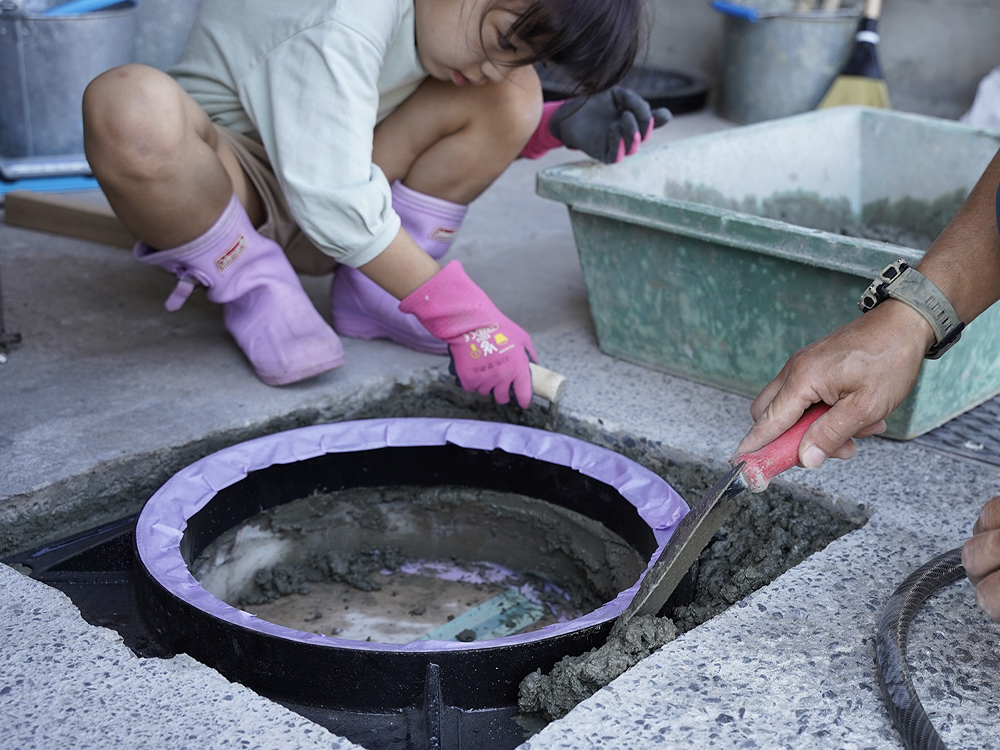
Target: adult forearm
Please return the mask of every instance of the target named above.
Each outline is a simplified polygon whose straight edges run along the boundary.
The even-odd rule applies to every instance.
[[[932,329],[920,314],[901,302],[890,300],[796,353],[750,406],[755,423],[739,445],[737,454],[758,449],[788,429],[811,403],[822,401],[834,407],[809,428],[799,448],[802,465],[816,467],[831,454],[846,458],[854,452],[849,438],[869,435],[884,429],[884,419],[902,402],[914,384],[927,350],[935,343]],[[918,264],[918,270],[935,283],[948,298],[962,322],[969,323],[1000,298],[1000,237],[997,226],[995,198],[1000,177],[1000,153],[992,161],[960,210]]]
[[[1000,298],[1000,234],[997,227],[996,212],[996,196],[1000,175],[1000,152],[998,152],[958,213],[936,240],[917,266],[918,270],[934,282],[949,299],[960,319],[968,324]]]

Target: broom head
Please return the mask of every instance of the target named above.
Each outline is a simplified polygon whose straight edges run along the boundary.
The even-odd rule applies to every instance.
[[[867,106],[887,109],[891,107],[886,83],[883,79],[877,53],[877,19],[863,18],[859,24],[856,43],[846,64],[817,107],[817,109],[845,105]]]
[[[864,106],[887,109],[891,108],[887,86],[884,80],[863,76],[840,75],[835,80],[819,104],[817,109],[847,105]]]

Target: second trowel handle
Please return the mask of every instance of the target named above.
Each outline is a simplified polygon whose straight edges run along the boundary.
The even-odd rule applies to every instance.
[[[751,453],[743,454],[737,458],[736,463],[745,462],[742,474],[750,491],[756,493],[762,492],[773,478],[790,468],[797,465],[799,461],[798,452],[799,446],[806,431],[816,420],[831,408],[826,403],[818,403],[808,408],[792,427],[771,443]]]
[[[566,379],[563,375],[538,365],[533,362],[529,362],[529,368],[531,375],[533,395],[546,399],[553,405],[558,405],[565,391]]]

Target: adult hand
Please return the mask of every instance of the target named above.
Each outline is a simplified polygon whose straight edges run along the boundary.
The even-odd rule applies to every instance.
[[[831,456],[847,459],[855,454],[853,439],[879,433],[885,430],[884,419],[902,402],[914,385],[925,353],[934,340],[930,326],[917,312],[900,302],[888,300],[869,312],[793,355],[775,379],[765,387],[750,407],[755,423],[736,449],[734,457],[757,449],[771,442],[791,427],[812,403],[825,402],[833,407],[807,430],[799,447],[800,465],[815,469]]]
[[[973,537],[964,544],[962,550],[962,561],[969,579],[974,584],[977,603],[994,621],[1000,622],[1000,497],[995,497],[986,503],[973,528]]]
[[[498,404],[508,404],[512,393],[522,408],[529,407],[532,396],[531,376],[528,361],[537,361],[532,341],[526,332],[501,313],[487,296],[465,273],[460,261],[452,261],[428,281],[402,300],[398,308],[403,312],[414,314],[430,333],[448,343],[456,376],[465,390],[486,395],[492,394]]]

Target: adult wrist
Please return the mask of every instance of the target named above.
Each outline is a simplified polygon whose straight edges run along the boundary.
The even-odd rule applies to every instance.
[[[932,330],[934,340],[925,353],[926,358],[937,359],[960,339],[964,326],[947,297],[932,281],[900,259],[885,267],[858,300],[858,308],[865,314],[887,300],[896,300],[910,307],[923,318]]]
[[[924,317],[912,307],[897,299],[888,299],[883,304],[879,305],[877,311],[872,311],[873,315],[881,316],[880,325],[887,322],[900,338],[904,337],[911,342],[914,349],[919,351],[922,358],[936,342],[934,330]]]

